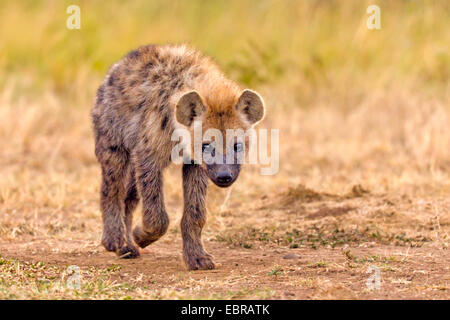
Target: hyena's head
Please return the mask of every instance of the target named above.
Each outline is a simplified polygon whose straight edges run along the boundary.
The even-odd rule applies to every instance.
[[[219,187],[229,187],[237,178],[249,146],[249,139],[248,130],[263,119],[265,111],[264,102],[260,95],[254,91],[247,89],[242,91],[234,87],[227,87],[206,92],[202,91],[190,91],[183,94],[176,105],[176,120],[190,131],[191,141],[191,152],[197,162],[199,158],[210,179]],[[195,147],[196,143],[201,145]]]

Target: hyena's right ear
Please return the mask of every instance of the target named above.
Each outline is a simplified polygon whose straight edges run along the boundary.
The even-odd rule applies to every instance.
[[[202,115],[206,110],[206,108],[200,95],[195,91],[191,91],[182,95],[178,102],[176,106],[175,112],[176,120],[180,123],[188,127],[190,127],[194,120],[198,117]]]

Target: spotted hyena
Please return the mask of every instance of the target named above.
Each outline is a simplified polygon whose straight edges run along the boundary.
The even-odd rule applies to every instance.
[[[168,230],[169,220],[164,204],[162,172],[171,162],[171,152],[176,143],[171,137],[176,128],[185,128],[192,134],[195,124],[201,123],[203,131],[214,128],[226,134],[226,129],[249,129],[264,117],[264,104],[260,95],[250,89],[242,90],[234,83],[226,78],[209,58],[184,45],[149,45],[130,52],[120,61],[112,66],[98,91],[92,114],[95,137],[95,153],[102,167],[101,204],[103,223],[102,245],[109,251],[114,251],[122,258],[135,258],[140,256],[138,246],[144,248],[160,238]],[[229,187],[236,179],[240,170],[240,163],[225,164],[190,161],[182,166],[184,209],[181,224],[184,261],[189,269],[214,269],[213,257],[204,250],[201,239],[201,232],[206,220],[205,197],[209,178],[219,187]],[[132,230],[132,215],[141,197],[143,206],[143,222]],[[216,153],[209,141],[203,141],[203,153]],[[248,143],[235,142],[231,152],[239,153]]]

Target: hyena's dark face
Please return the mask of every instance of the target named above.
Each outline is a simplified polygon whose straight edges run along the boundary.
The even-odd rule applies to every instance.
[[[222,96],[221,100],[210,98],[203,99],[197,91],[191,91],[181,96],[176,107],[176,120],[188,128],[191,133],[191,137],[195,137],[195,129],[201,122],[202,142],[201,151],[202,165],[211,180],[219,187],[228,187],[237,180],[250,141],[245,132],[262,119],[264,115],[264,104],[262,99],[255,91],[245,90],[236,96],[231,95],[228,99],[223,99],[224,94],[214,96]],[[195,154],[195,138],[192,139],[191,154]]]

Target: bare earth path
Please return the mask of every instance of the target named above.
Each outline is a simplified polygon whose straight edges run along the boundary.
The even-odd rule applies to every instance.
[[[279,249],[264,245],[256,249],[228,248],[223,243],[207,242],[205,246],[219,258],[215,260],[219,264],[216,270],[188,272],[180,260],[180,240],[176,244],[160,242],[142,251],[142,257],[136,260],[121,260],[97,245],[88,241],[55,241],[37,240],[32,242],[14,243],[0,243],[0,251],[4,258],[13,258],[19,261],[40,262],[65,269],[68,265],[76,265],[90,277],[89,270],[113,269],[107,277],[117,283],[126,282],[137,284],[148,292],[149,297],[162,298],[238,298],[301,299],[323,298],[328,299],[419,299],[423,298],[448,299],[450,275],[449,266],[450,256],[448,250],[424,248],[410,248],[391,246],[361,247],[343,249]],[[380,289],[367,290],[366,280],[375,272],[366,273],[369,266],[378,266],[380,270]]]

